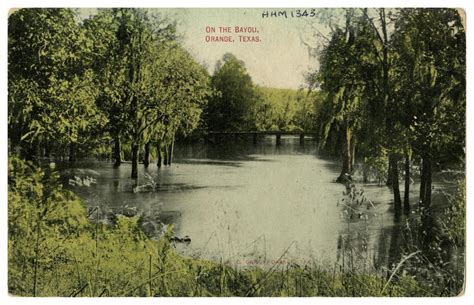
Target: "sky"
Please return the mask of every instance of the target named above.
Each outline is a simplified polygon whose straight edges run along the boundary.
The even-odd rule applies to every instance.
[[[262,18],[262,13],[269,10],[261,9],[187,9],[174,12],[179,20],[177,31],[183,35],[183,45],[195,58],[199,62],[208,67],[209,72],[213,73],[216,61],[220,59],[225,53],[230,52],[245,62],[247,70],[255,83],[262,86],[285,88],[297,88],[304,85],[304,73],[314,69],[317,64],[316,59],[309,54],[308,49],[302,42],[302,35],[305,25],[303,20],[293,18],[289,19],[282,17]],[[219,27],[231,27],[231,35],[234,39],[234,43],[216,42],[206,42],[206,36],[224,36],[228,34],[219,32]],[[244,27],[256,27],[257,33],[244,34],[235,32],[235,26]],[[260,42],[239,42],[239,35],[259,36]],[[206,27],[212,27],[216,28],[216,33],[206,33]]]
[[[283,16],[262,18],[262,13],[275,11],[275,9],[243,9],[182,8],[178,9],[151,9],[177,22],[177,31],[183,45],[197,61],[205,66],[212,75],[214,71],[216,63],[226,53],[231,53],[244,62],[248,72],[254,83],[261,86],[281,88],[299,88],[305,85],[304,74],[317,68],[317,58],[311,56],[308,47],[302,42],[309,42],[312,47],[321,42],[311,37],[314,30],[308,31],[308,27],[317,25],[316,17],[291,17],[291,11],[296,16],[296,9],[278,9],[279,12],[287,11],[287,19]],[[232,36],[235,42],[206,42],[206,36]],[[256,28],[259,33],[235,33],[235,26]],[[253,36],[258,36],[259,42],[240,42],[238,35]],[[94,13],[94,9],[80,9],[80,14],[82,18]],[[231,33],[224,33],[219,31],[219,27],[231,27]],[[215,33],[206,32],[206,27],[214,27]],[[325,33],[325,29],[321,26],[318,31]],[[312,12],[308,11],[308,15]]]

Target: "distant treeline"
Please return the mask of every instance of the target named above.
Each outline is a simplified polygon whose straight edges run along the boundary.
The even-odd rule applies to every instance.
[[[210,80],[215,93],[210,99],[205,111],[203,125],[212,131],[295,131],[302,130],[313,131],[315,124],[315,101],[319,95],[315,92],[311,93],[305,89],[285,89],[261,87],[254,84],[245,67],[245,63],[232,54],[228,53],[217,64],[213,75]]]

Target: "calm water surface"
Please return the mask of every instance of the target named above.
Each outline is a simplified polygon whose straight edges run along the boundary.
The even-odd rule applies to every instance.
[[[134,208],[141,213],[156,215],[162,223],[173,225],[176,237],[190,236],[192,242],[188,245],[180,244],[176,247],[184,254],[225,261],[238,265],[267,264],[277,262],[304,262],[308,260],[333,264],[344,259],[341,252],[348,240],[354,240],[353,247],[359,247],[365,257],[375,261],[384,261],[388,254],[388,245],[394,234],[393,214],[390,202],[392,195],[388,188],[371,185],[363,185],[367,197],[373,201],[375,206],[370,212],[376,215],[368,220],[347,220],[343,214],[343,206],[336,204],[343,196],[344,186],[333,182],[339,173],[339,166],[337,162],[318,157],[315,142],[307,138],[303,147],[299,143],[299,138],[282,138],[281,146],[276,147],[274,137],[267,137],[255,145],[250,142],[221,146],[202,144],[177,145],[172,166],[159,169],[153,163],[147,170],[140,165],[138,185],[157,184],[159,190],[134,193],[132,190],[136,182],[129,178],[131,167],[127,162],[115,170],[110,162],[81,163],[74,173],[89,173],[94,176],[97,182],[89,187],[77,186],[73,188],[86,202],[89,207],[97,206],[106,207],[118,212],[122,209]],[[412,196],[415,200],[418,189],[414,185]]]

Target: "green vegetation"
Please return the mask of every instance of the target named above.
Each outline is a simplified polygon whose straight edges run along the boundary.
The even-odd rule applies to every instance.
[[[244,62],[229,53],[224,55],[222,60],[216,64],[216,69],[211,82],[215,92],[208,104],[205,111],[204,123],[209,131],[309,131],[313,131],[315,124],[315,105],[320,99],[318,92],[310,92],[304,89],[285,89],[261,87],[254,85],[249,74],[247,73]]]
[[[381,274],[371,272],[359,273],[338,269],[326,268],[313,264],[305,266],[291,265],[275,265],[269,269],[253,268],[238,268],[224,264],[183,257],[176,254],[169,241],[170,229],[157,241],[149,239],[140,228],[138,218],[121,216],[113,227],[109,227],[98,221],[88,221],[96,218],[97,209],[88,214],[80,199],[69,191],[63,189],[53,168],[41,170],[31,163],[12,156],[9,161],[8,179],[9,183],[9,292],[15,295],[30,296],[266,296],[426,296],[440,295],[436,287],[422,286],[410,276],[399,276],[399,269],[393,271],[394,277],[387,278]]]
[[[257,98],[255,89],[251,79],[246,70],[244,63],[231,54],[225,54],[223,58],[223,64],[219,61],[216,65],[216,70],[212,78],[212,85],[217,91],[209,102],[206,113],[206,122],[210,130],[224,131],[244,129],[252,130],[252,113],[256,103]]]
[[[463,169],[465,154],[465,55],[466,49],[464,28],[458,11],[453,9],[347,9],[342,11],[340,25],[332,24],[330,33],[320,55],[320,69],[308,77],[311,88],[320,88],[323,98],[316,117],[320,138],[320,147],[337,153],[342,161],[341,172],[336,181],[350,185],[360,177],[362,182],[369,182],[370,171],[378,183],[385,182],[392,190],[396,224],[402,222],[401,211],[407,215],[402,235],[393,230],[390,245],[390,253],[421,253],[403,267],[404,272],[412,275],[419,282],[434,282],[447,294],[459,293],[464,283],[464,237],[464,209],[464,177],[461,177],[457,197],[445,194],[447,207],[442,205],[433,206],[433,171],[454,167]],[[419,201],[417,205],[410,204],[410,190],[413,178],[420,181]],[[356,167],[356,157],[364,161],[359,173]],[[399,180],[404,179],[403,208]],[[403,257],[394,255],[391,259],[391,264],[397,264]],[[327,16],[323,16],[323,21],[328,23]]]
[[[316,108],[315,104],[318,100],[319,95],[318,92],[308,92],[308,90],[280,89],[274,88],[258,87],[257,91],[259,95],[259,102],[256,106],[255,115],[255,124],[257,130],[272,131],[306,131],[310,132],[314,130],[316,112]]]
[[[204,105],[210,93],[208,74],[176,41],[174,25],[166,20],[140,9],[105,9],[79,24],[75,22],[73,10],[67,9],[22,9],[9,16],[9,118],[10,148],[18,150],[22,157],[29,160],[52,156],[67,157],[72,162],[76,160],[78,151],[84,156],[95,150],[100,154],[110,156],[113,142],[115,163],[118,167],[121,162],[121,142],[130,147],[132,166],[131,178],[136,178],[139,153],[145,147],[144,162],[148,166],[151,143],[155,145],[161,167],[161,153],[165,153],[165,165],[170,162],[176,134],[186,134],[196,128]]]
[[[8,79],[8,98],[9,104],[8,125],[10,148],[19,149],[22,156],[29,159],[42,153],[48,155],[54,150],[57,154],[66,155],[69,146],[72,151],[80,144],[93,145],[95,140],[93,136],[105,121],[104,114],[99,111],[95,105],[95,100],[98,90],[95,85],[94,72],[87,63],[87,48],[90,44],[83,29],[75,23],[73,11],[68,10],[46,9],[29,9],[15,12],[9,18],[8,60],[9,64]]]
[[[325,99],[320,105],[317,118],[321,146],[338,150],[342,160],[342,169],[338,181],[343,183],[353,174],[356,156],[380,168],[381,159],[388,163],[387,184],[393,189],[395,210],[399,211],[403,208],[399,184],[400,168],[403,161],[405,184],[404,208],[408,211],[410,207],[408,196],[411,176],[410,169],[413,162],[421,163],[421,184],[419,201],[422,206],[430,209],[431,201],[433,168],[443,164],[460,164],[464,158],[465,118],[465,32],[458,12],[454,9],[408,9],[390,10],[346,9],[343,18],[344,22],[339,26],[333,26],[328,42],[323,48],[320,58],[320,69],[308,78],[311,86],[320,88]]]
[[[459,179],[457,194],[446,194],[446,205],[432,205],[433,172],[450,167],[464,168],[466,87],[465,76],[465,31],[457,9],[345,9],[339,25],[323,13],[321,21],[332,29],[319,54],[320,66],[316,72],[308,74],[308,88],[296,90],[259,87],[254,84],[242,61],[231,54],[224,55],[212,76],[180,45],[173,22],[142,9],[100,9],[96,14],[78,23],[73,9],[19,9],[9,17],[8,66],[8,96],[9,186],[8,223],[9,289],[12,294],[26,296],[406,296],[458,295],[464,286],[465,178]],[[315,263],[304,266],[294,264],[261,268],[239,268],[230,264],[183,257],[177,254],[170,243],[171,229],[163,233],[157,241],[148,238],[140,227],[140,218],[119,216],[113,227],[102,223],[98,207],[88,214],[80,198],[63,188],[54,162],[89,157],[113,159],[117,168],[125,158],[132,162],[130,178],[137,179],[139,160],[148,167],[151,158],[156,158],[158,166],[171,164],[175,139],[187,136],[197,129],[212,131],[312,131],[318,133],[319,147],[341,158],[341,172],[336,181],[346,184],[344,207],[350,217],[365,217],[363,192],[354,185],[359,176],[364,183],[373,179],[392,187],[395,223],[403,225],[404,231],[392,230],[390,265],[363,271],[344,267],[323,267]],[[413,179],[420,182],[419,205],[410,204],[409,192]],[[401,179],[405,181],[403,201],[399,184]],[[402,224],[401,210],[407,215]]]

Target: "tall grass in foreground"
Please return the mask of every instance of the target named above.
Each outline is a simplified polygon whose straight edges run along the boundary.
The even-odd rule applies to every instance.
[[[8,285],[10,294],[24,296],[88,296],[92,297],[109,296],[434,296],[447,293],[434,285],[425,285],[412,274],[401,274],[401,266],[391,269],[388,275],[384,272],[361,273],[318,265],[314,263],[303,266],[293,265],[276,265],[265,269],[256,267],[239,269],[220,263],[188,258],[178,255],[168,242],[172,232],[168,230],[158,241],[150,240],[140,227],[138,217],[118,217],[116,226],[110,227],[99,222],[90,222],[85,208],[77,196],[61,187],[54,168],[43,170],[12,156],[9,160],[9,224],[9,258]],[[413,258],[405,255],[398,263],[403,265]],[[447,295],[456,295],[460,290],[452,290]],[[99,208],[90,213],[100,213]]]

